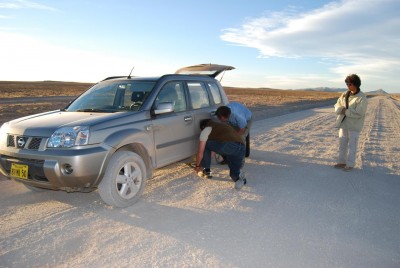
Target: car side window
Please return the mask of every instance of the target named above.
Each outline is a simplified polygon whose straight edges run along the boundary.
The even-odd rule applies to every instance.
[[[215,104],[221,104],[222,102],[222,100],[220,92],[218,87],[216,83],[208,83],[208,86],[210,90]]]
[[[153,87],[155,83],[154,82],[138,81],[140,82],[128,83],[124,86],[123,107],[128,108],[131,110],[138,110],[142,105],[146,99],[149,93]]]
[[[193,109],[197,109],[210,106],[210,103],[207,91],[203,83],[197,82],[189,82],[187,83],[188,87],[191,101]]]
[[[170,82],[166,84],[165,84],[158,95],[155,102],[156,107],[159,103],[168,102],[172,102],[174,106],[174,112],[178,112],[185,111],[187,106],[186,101],[185,95],[183,87],[182,82]]]

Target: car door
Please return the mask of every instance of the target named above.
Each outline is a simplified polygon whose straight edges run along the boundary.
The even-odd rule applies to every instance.
[[[187,86],[189,94],[190,104],[193,110],[193,120],[195,127],[195,134],[197,138],[196,143],[197,148],[197,143],[200,132],[200,122],[205,119],[216,119],[215,114],[217,107],[214,101],[211,101],[212,99],[211,95],[207,89],[205,82],[201,81],[188,81]]]
[[[195,143],[196,139],[195,130],[195,125],[193,119],[193,114],[187,103],[183,82],[179,81],[169,82],[163,86],[155,100],[154,107],[156,107],[161,103],[173,103],[174,111],[169,113],[157,115],[153,120],[153,128],[156,156],[156,163],[157,167],[163,166],[192,156],[195,152]]]

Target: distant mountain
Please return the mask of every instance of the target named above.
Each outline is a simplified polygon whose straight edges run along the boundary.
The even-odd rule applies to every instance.
[[[335,88],[323,87],[320,87],[316,88],[309,88],[303,89],[301,90],[309,91],[313,91],[330,92],[344,92],[348,89],[342,88]],[[382,89],[379,89],[374,91],[364,92],[367,93],[369,95],[387,95],[389,94]]]
[[[377,89],[379,90],[371,91],[367,92],[368,94],[373,95],[387,95],[389,94],[382,89]]]
[[[338,88],[322,87],[318,87],[316,88],[306,88],[301,90],[309,91],[313,91],[330,92],[343,92],[347,90],[343,88]]]

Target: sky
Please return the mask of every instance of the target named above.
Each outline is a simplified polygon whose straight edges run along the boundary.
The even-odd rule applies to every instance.
[[[97,82],[109,76],[128,75],[133,67],[132,76],[157,76],[173,72],[182,67],[205,63],[210,63],[234,66],[234,70],[225,72],[221,81],[222,86],[288,89],[298,89],[324,87],[346,88],[344,81],[347,75],[354,73],[359,75],[362,82],[361,89],[366,92],[381,89],[389,93],[400,93],[400,0],[343,0],[339,1],[307,0],[245,0],[205,0],[201,1],[179,0],[117,0],[113,1],[97,0],[0,0],[0,81],[40,81],[47,80],[85,82]]]

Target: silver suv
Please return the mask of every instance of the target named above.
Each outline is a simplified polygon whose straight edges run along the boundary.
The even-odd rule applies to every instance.
[[[222,87],[215,77],[223,71],[235,69],[229,66],[210,64],[201,64],[180,69],[174,74],[169,74],[159,77],[110,77],[94,85],[72,102],[64,109],[27,116],[4,123],[0,129],[0,171],[9,178],[22,183],[31,189],[43,188],[57,190],[90,192],[98,188],[101,197],[105,203],[118,207],[126,207],[136,202],[144,190],[146,179],[151,178],[155,169],[193,156],[196,152],[201,120],[212,117],[218,106],[228,104],[228,99]]]

